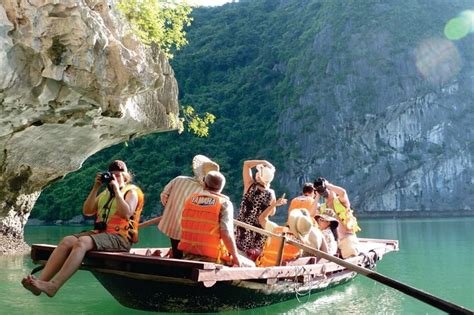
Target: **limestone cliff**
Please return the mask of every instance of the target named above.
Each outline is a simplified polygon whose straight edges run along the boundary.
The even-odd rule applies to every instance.
[[[85,159],[103,148],[139,135],[177,128],[178,103],[177,98],[178,90],[173,71],[164,55],[156,50],[145,49],[128,31],[115,9],[113,1],[99,0],[1,0],[0,8],[0,233],[20,238],[30,212],[41,190],[49,183],[80,167]]]
[[[346,187],[357,210],[405,211],[409,210],[432,211],[472,210],[474,206],[473,179],[474,134],[472,130],[474,94],[474,60],[472,52],[474,37],[472,33],[456,40],[450,40],[442,33],[446,23],[470,7],[469,1],[460,0],[451,2],[435,1],[429,4],[412,1],[403,4],[387,1],[372,1],[370,5],[365,3],[354,3],[350,6],[327,9],[331,4],[327,3],[318,10],[320,16],[326,15],[325,23],[311,35],[311,42],[301,54],[298,69],[290,75],[295,86],[303,90],[296,104],[280,114],[280,132],[293,141],[280,141],[281,145],[298,154],[298,158],[290,162],[283,177],[285,187],[298,187],[304,182],[322,175],[334,183]],[[299,114],[306,113],[297,120],[291,118]]]

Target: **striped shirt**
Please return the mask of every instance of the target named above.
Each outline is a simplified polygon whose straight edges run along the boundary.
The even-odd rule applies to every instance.
[[[198,180],[192,177],[184,176],[178,176],[169,182],[165,187],[162,193],[167,195],[168,199],[165,205],[163,216],[157,228],[171,239],[181,240],[181,221],[182,213],[185,201],[191,194],[201,192],[203,191],[203,186]]]

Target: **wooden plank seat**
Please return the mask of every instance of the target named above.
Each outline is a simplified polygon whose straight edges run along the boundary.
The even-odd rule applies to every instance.
[[[103,261],[114,261],[126,263],[131,263],[148,264],[160,266],[171,266],[177,268],[212,270],[222,268],[222,265],[207,262],[176,259],[154,256],[148,256],[136,253],[132,251],[131,253],[115,252],[89,251],[85,257],[85,261],[92,261],[96,260]],[[34,262],[46,261],[56,247],[55,245],[37,244],[32,245],[31,257]]]

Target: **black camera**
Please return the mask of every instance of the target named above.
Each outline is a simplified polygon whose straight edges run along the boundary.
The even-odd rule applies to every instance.
[[[315,189],[320,195],[322,194],[327,190],[325,186],[317,186],[319,187],[315,187]]]
[[[317,187],[325,187],[325,185],[326,179],[322,177],[320,177],[316,179],[313,184],[316,190],[319,188]]]
[[[102,172],[101,175],[101,180],[102,184],[108,185],[111,181],[113,178],[112,174],[111,173],[107,171],[108,172]]]
[[[105,231],[107,227],[107,224],[105,222],[101,221],[102,222],[95,222],[94,225],[94,230]]]
[[[322,196],[326,198],[328,196],[328,192],[326,186],[326,179],[321,177],[318,177],[314,182],[314,186],[317,193]]]

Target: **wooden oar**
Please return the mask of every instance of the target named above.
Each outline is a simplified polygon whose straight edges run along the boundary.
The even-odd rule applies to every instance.
[[[267,236],[281,238],[285,238],[287,243],[295,246],[311,254],[328,260],[344,267],[352,271],[356,272],[383,284],[387,285],[393,288],[417,299],[446,312],[450,314],[467,314],[472,315],[473,312],[463,307],[442,299],[418,289],[405,284],[390,278],[371,270],[348,262],[344,260],[326,253],[319,250],[287,238],[237,220],[234,220],[234,224],[241,227]]]
[[[138,227],[141,228],[154,224],[158,224],[161,220],[162,216],[161,216],[154,218],[147,221],[145,221],[141,223],[140,223]]]

